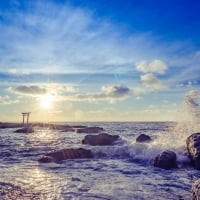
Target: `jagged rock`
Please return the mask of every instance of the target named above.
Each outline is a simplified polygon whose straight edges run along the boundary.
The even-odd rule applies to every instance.
[[[104,133],[100,133],[102,134],[94,135],[86,135],[84,139],[82,140],[82,144],[96,145],[111,145],[120,137],[117,135],[111,135]]]
[[[33,133],[34,131],[33,127],[31,126],[27,126],[20,129],[17,129],[17,130],[13,132],[17,133]]]
[[[196,169],[200,170],[200,133],[195,133],[191,135],[186,139],[187,148],[192,162],[192,163]]]
[[[200,198],[200,179],[199,179],[193,183],[192,186],[192,200],[199,200]]]
[[[68,159],[78,159],[89,158],[93,158],[93,155],[91,151],[86,149],[81,148],[75,149],[72,148],[68,149],[63,149],[58,151],[52,152],[46,154],[37,161],[45,163],[52,162],[57,162]]]
[[[175,168],[177,167],[176,154],[172,151],[170,151],[168,150],[163,152],[157,156],[156,157],[154,161],[154,166],[159,167],[165,169],[170,169]]]
[[[145,134],[143,134],[139,135],[136,139],[136,142],[147,142],[151,141],[151,137]]]
[[[104,130],[103,128],[99,127],[85,127],[87,128],[83,128],[77,129],[77,133],[98,133]]]

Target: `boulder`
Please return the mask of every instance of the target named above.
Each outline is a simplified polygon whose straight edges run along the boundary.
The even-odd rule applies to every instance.
[[[104,133],[100,133],[102,134],[94,135],[86,135],[84,139],[82,140],[82,144],[87,144],[95,146],[96,145],[111,145],[120,137],[117,135],[111,135]]]
[[[104,130],[103,128],[99,127],[87,127],[85,128],[81,128],[77,129],[77,133],[98,133]]]
[[[200,179],[199,179],[193,183],[192,186],[192,200],[199,200],[200,198]]]
[[[154,166],[165,169],[169,169],[176,168],[177,166],[176,154],[172,151],[167,150],[167,151],[162,152],[161,154],[157,155],[154,161]]]
[[[58,151],[48,153],[41,157],[38,161],[41,162],[45,163],[54,162],[59,162],[63,160],[70,159],[78,159],[89,158],[93,158],[93,155],[91,151],[86,149],[80,148],[76,149],[71,148],[67,149],[63,149]]]
[[[151,137],[145,134],[143,134],[139,135],[136,139],[136,142],[147,142],[151,141]]]
[[[186,139],[187,148],[192,162],[192,163],[196,169],[200,170],[200,133],[195,133],[191,135]]]
[[[17,129],[17,130],[13,132],[17,133],[33,133],[34,131],[33,127],[31,126],[27,126],[20,129]]]

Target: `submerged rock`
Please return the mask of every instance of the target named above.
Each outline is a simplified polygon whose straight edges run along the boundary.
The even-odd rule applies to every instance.
[[[177,166],[176,154],[172,151],[167,150],[167,151],[162,152],[161,154],[157,155],[154,161],[154,166],[165,169],[169,169],[176,168]]]
[[[96,145],[111,145],[120,137],[117,135],[111,135],[104,133],[100,133],[102,134],[94,135],[86,135],[84,139],[82,140],[82,144],[87,144],[95,146]]]
[[[81,128],[77,129],[77,133],[98,133],[104,130],[103,128],[99,127],[87,127],[85,128]]]
[[[195,133],[191,135],[186,139],[187,148],[192,162],[192,163],[196,169],[200,170],[200,133]]]
[[[151,141],[151,137],[145,134],[143,134],[139,135],[136,139],[136,142],[147,142]]]
[[[13,132],[17,133],[33,133],[34,131],[33,127],[31,126],[27,126],[20,129],[17,129],[17,130]]]
[[[68,159],[78,159],[89,158],[93,158],[93,155],[91,151],[86,149],[81,148],[75,149],[72,148],[68,149],[63,149],[58,151],[52,152],[46,154],[37,161],[45,163],[53,162],[57,162]]]
[[[199,179],[193,183],[192,186],[192,200],[199,200],[200,198],[200,179]]]

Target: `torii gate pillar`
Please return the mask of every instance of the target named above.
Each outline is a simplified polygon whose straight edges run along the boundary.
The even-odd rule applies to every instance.
[[[29,118],[30,112],[24,112],[23,114],[22,112],[23,120],[23,124],[25,124],[25,116],[26,118],[26,124],[30,123],[29,122]]]

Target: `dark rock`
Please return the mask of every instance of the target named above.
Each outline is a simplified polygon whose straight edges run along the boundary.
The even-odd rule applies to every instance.
[[[187,148],[192,162],[192,163],[196,169],[200,170],[200,133],[195,133],[191,135],[186,139]]]
[[[99,127],[86,127],[88,128],[83,128],[77,129],[77,133],[98,133],[104,130],[103,128]]]
[[[33,133],[34,131],[33,127],[31,126],[27,126],[20,129],[17,129],[17,130],[13,132],[17,133]]]
[[[173,152],[168,150],[163,152],[157,156],[156,157],[154,161],[154,166],[159,167],[165,169],[169,169],[176,168],[177,166],[176,158],[176,154]]]
[[[37,161],[47,163],[52,161],[57,162],[68,159],[78,159],[89,158],[93,158],[93,155],[91,151],[86,149],[81,148],[75,149],[72,148],[68,149],[64,149],[57,151],[45,154],[46,155],[42,157]]]
[[[94,135],[86,135],[84,139],[82,140],[82,144],[96,145],[111,145],[120,137],[117,135],[111,135],[104,133],[100,133],[102,134]]]
[[[139,135],[136,139],[136,142],[147,142],[151,141],[151,137],[145,134],[143,134]]]
[[[25,126],[21,123],[15,123],[3,122],[5,123],[0,123],[0,129],[11,128],[19,128]]]
[[[200,179],[199,179],[193,183],[192,186],[192,200],[199,200],[200,198]]]
[[[54,161],[53,157],[46,156],[42,156],[41,159],[40,157],[38,161],[42,163],[49,163]]]

